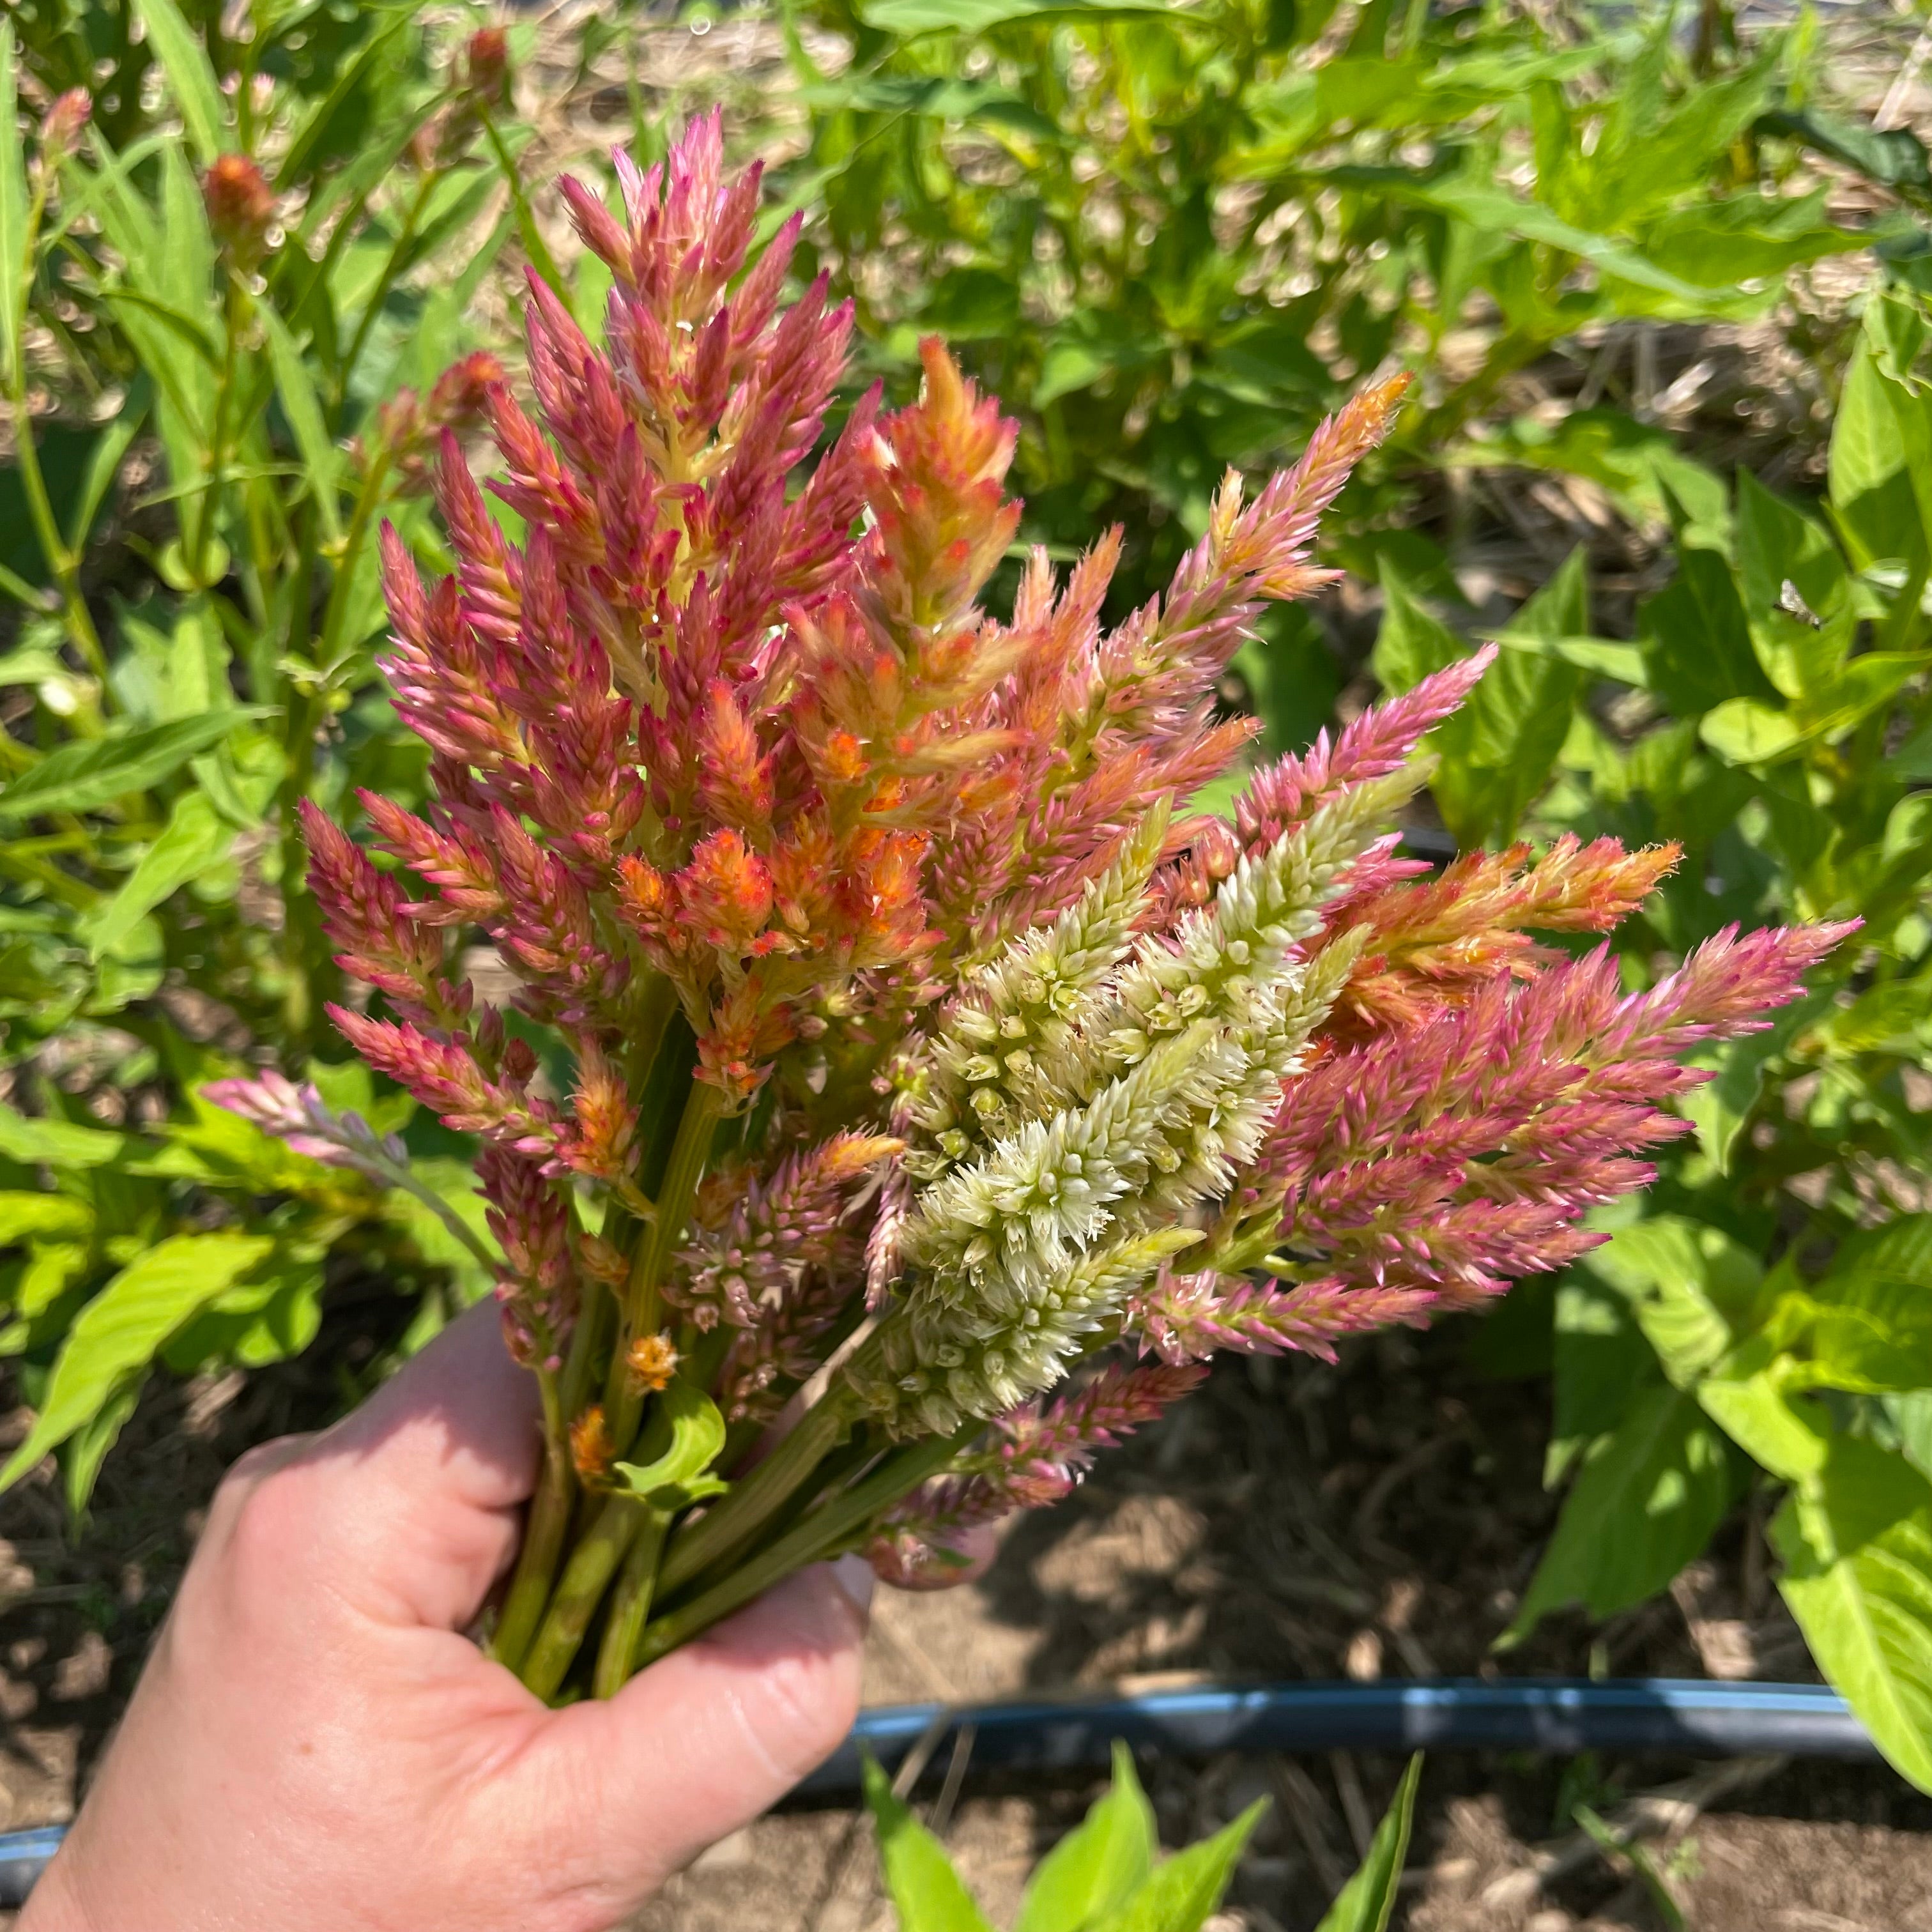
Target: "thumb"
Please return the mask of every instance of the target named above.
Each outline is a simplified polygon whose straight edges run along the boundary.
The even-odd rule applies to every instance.
[[[649,1667],[611,1701],[574,1705],[557,1714],[536,1749],[537,1788],[574,1790],[585,1799],[578,1827],[592,1837],[591,1862],[621,1897],[641,1898],[708,1846],[763,1813],[838,1747],[856,1716],[872,1574],[860,1558],[800,1571],[709,1634]]]
[[[285,1466],[279,1480],[302,1493],[300,1519],[317,1544],[333,1552],[352,1549],[353,1562],[332,1564],[332,1571],[382,1621],[457,1629],[471,1618],[515,1548],[520,1506],[533,1490],[541,1451],[539,1403],[536,1378],[508,1357],[495,1304],[486,1302],[466,1312],[351,1415],[312,1441]]]

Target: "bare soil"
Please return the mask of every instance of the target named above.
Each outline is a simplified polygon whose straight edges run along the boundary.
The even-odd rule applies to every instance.
[[[993,1568],[977,1584],[932,1596],[882,1593],[868,1663],[868,1701],[964,1702],[1042,1690],[1243,1678],[1540,1672],[1810,1677],[1804,1649],[1778,1600],[1755,1509],[1748,1502],[1673,1594],[1600,1628],[1558,1618],[1504,1660],[1492,1656],[1554,1512],[1540,1482],[1549,1399],[1540,1380],[1502,1381],[1478,1368],[1466,1322],[1428,1336],[1379,1337],[1331,1368],[1301,1360],[1227,1364],[1189,1406],[1111,1457],[1066,1505],[1013,1523]],[[1662,1927],[1653,1888],[1666,1886],[1698,1932],[1932,1932],[1932,1805],[1885,1771],[1828,1764],[1708,1766],[1659,1758],[1575,1762],[1443,1753],[1427,1766],[1397,1924],[1412,1932],[1649,1932]],[[86,1526],[73,1534],[50,1467],[0,1503],[0,1829],[68,1817],[128,1694],[222,1468],[250,1442],[326,1421],[354,1388],[314,1357],[250,1377],[154,1388],[107,1464]],[[1204,1834],[1259,1795],[1272,1798],[1216,1932],[1303,1932],[1316,1923],[1388,1800],[1402,1767],[1394,1757],[1330,1754],[1151,1763],[1144,1770],[1170,1846]],[[782,1812],[716,1847],[642,1917],[644,1932],[884,1932],[892,1919],[877,1888],[868,1828],[845,1808]],[[1097,1780],[983,1774],[941,1755],[914,1791],[998,1924],[1009,1922],[1029,1868],[1090,1802]],[[1598,1854],[1570,1822],[1576,1802],[1646,1829],[1642,1870]],[[384,1340],[381,1305],[334,1315],[333,1360],[372,1360]]]

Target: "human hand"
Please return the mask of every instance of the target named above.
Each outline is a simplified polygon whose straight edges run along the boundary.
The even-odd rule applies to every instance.
[[[870,1573],[855,1558],[800,1573],[734,1619],[640,1673],[616,1698],[550,1711],[461,1634],[510,1560],[539,1460],[536,1384],[503,1350],[494,1310],[467,1315],[355,1413],[321,1436],[270,1443],[242,1458],[225,1480],[135,1696],[65,1845],[33,1893],[19,1932],[598,1932],[617,1923],[697,1852],[761,1812],[836,1746],[855,1713]]]

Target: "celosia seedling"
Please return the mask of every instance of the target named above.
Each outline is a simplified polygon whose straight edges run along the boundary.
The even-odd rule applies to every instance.
[[[1222,1349],[1331,1352],[1341,1337],[1473,1305],[1589,1247],[1585,1212],[1648,1180],[1644,1150],[1680,1132],[1684,1049],[1761,1026],[1841,928],[1722,934],[1646,992],[1624,992],[1607,952],[1572,957],[1546,936],[1604,932],[1642,900],[1675,856],[1600,843],[1466,856],[1437,878],[1399,855],[1394,819],[1427,776],[1416,747],[1484,671],[1481,653],[1253,776],[1228,822],[1188,803],[1244,757],[1252,724],[1215,717],[1217,683],[1263,608],[1328,580],[1310,561],[1316,520],[1389,420],[1401,383],[1367,387],[1250,502],[1231,476],[1168,592],[1109,630],[1100,615],[1120,538],[1105,535],[1062,582],[1035,552],[1004,620],[976,601],[1014,541],[1019,507],[1003,492],[1016,432],[931,343],[918,400],[892,413],[867,395],[814,464],[851,325],[819,282],[782,308],[796,218],[748,268],[758,171],[726,180],[715,118],[647,175],[616,157],[628,220],[567,182],[578,232],[615,278],[601,349],[541,280],[530,282],[528,366],[539,420],[491,383],[498,496],[528,532],[514,544],[447,435],[436,487],[458,573],[426,588],[398,540],[385,550],[396,706],[430,748],[434,802],[420,817],[364,792],[370,848],[308,807],[313,885],[346,968],[373,997],[334,1018],[368,1063],[481,1143],[509,1345],[542,1388],[546,1467],[492,1646],[546,1697],[584,1681],[602,1694],[801,1564],[857,1549],[896,1580],[944,1575],[968,1526],[1064,1496],[1096,1450],[1160,1414]],[[255,1110],[374,1172],[379,1154],[292,1089]],[[514,1032],[454,964],[480,930],[518,980]],[[555,1039],[574,1072],[567,1094],[541,1082],[533,1029]]]

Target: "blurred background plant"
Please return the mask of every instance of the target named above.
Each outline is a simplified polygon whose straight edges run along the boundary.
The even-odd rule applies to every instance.
[[[487,1281],[482,1261],[424,1202],[288,1151],[198,1096],[244,1054],[296,1067],[342,1058],[319,1013],[338,982],[307,892],[294,805],[358,782],[418,790],[422,754],[376,688],[376,532],[386,518],[429,558],[440,554],[424,496],[436,437],[476,421],[496,361],[471,340],[469,310],[519,205],[503,186],[514,145],[494,123],[508,98],[508,44],[497,28],[427,33],[412,8],[292,8],[242,17],[142,0],[124,7],[26,6],[0,26],[0,113],[22,136],[0,148],[0,376],[9,431],[0,491],[0,587],[16,610],[0,674],[0,1000],[10,1103],[0,1115],[0,1236],[14,1252],[0,1279],[0,1350],[16,1356],[40,1420],[0,1482],[64,1441],[76,1507],[157,1353],[176,1371],[273,1360],[315,1335],[326,1268],[430,1292],[410,1342]],[[332,1100],[412,1137],[472,1222],[466,1163],[441,1130],[345,1065],[311,1069]]]
[[[1766,490],[1747,470],[1707,520],[1676,505],[1675,572],[1636,607],[1632,639],[1595,635],[1579,558],[1499,638],[1504,655],[1462,718],[1440,733],[1435,801],[1464,848],[1571,834],[1682,844],[1682,863],[1615,943],[1629,984],[1651,983],[1712,932],[1736,920],[1858,918],[1862,930],[1769,1030],[1711,1056],[1712,1081],[1686,1106],[1696,1132],[1664,1156],[1659,1184],[1603,1223],[1611,1239],[1546,1292],[1515,1295],[1481,1346],[1503,1367],[1553,1373],[1555,1413],[1546,1480],[1570,1486],[1554,1534],[1504,1641],[1518,1642],[1550,1611],[1576,1602],[1600,1622],[1667,1589],[1742,1498],[1783,1566],[1779,1584],[1819,1665],[1851,1699],[1897,1767],[1932,1789],[1932,401],[1927,307],[1910,291],[1880,291],[1866,304],[1833,430],[1825,500],[1805,505]],[[1469,645],[1385,564],[1376,673],[1397,690],[1461,656]]]
[[[799,31],[790,39],[809,121],[785,180],[837,290],[854,299],[872,373],[902,383],[921,331],[938,331],[1021,418],[1025,540],[1067,556],[1094,526],[1118,519],[1129,533],[1120,603],[1146,596],[1203,528],[1210,490],[1225,466],[1270,467],[1358,380],[1397,358],[1421,378],[1398,433],[1346,499],[1336,558],[1372,580],[1382,554],[1436,572],[1486,518],[1516,531],[1521,480],[1498,488],[1498,470],[1544,471],[1605,525],[1660,526],[1666,490],[1707,506],[1754,428],[1801,458],[1821,434],[1804,406],[1832,394],[1844,308],[1819,292],[1872,246],[1903,255],[1923,245],[1916,213],[1895,189],[1923,176],[1923,150],[1873,140],[1822,101],[1815,23],[1738,37],[1724,9],[1707,9],[1693,38],[1683,10],[1311,4],[1270,0],[1070,10],[1029,0],[833,0],[790,10],[851,55],[836,74]],[[1305,742],[1325,720],[1365,641],[1299,612],[1283,614],[1240,667],[1273,746]],[[1796,365],[1799,412],[1710,340],[1736,338],[1777,315],[1780,359]],[[1667,338],[1689,326],[1705,350],[1668,369]],[[1694,454],[1675,435],[1696,415],[1705,432]]]

